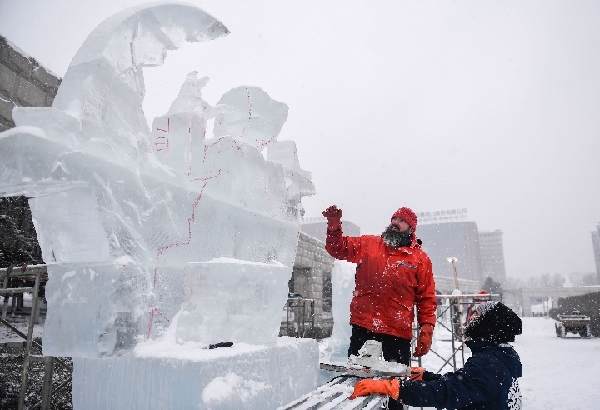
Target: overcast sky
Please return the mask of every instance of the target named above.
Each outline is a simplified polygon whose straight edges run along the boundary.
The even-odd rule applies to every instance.
[[[318,194],[303,201],[308,216],[317,216],[327,205],[336,204],[344,210],[344,218],[358,224],[364,233],[380,234],[397,207],[408,206],[418,212],[468,208],[468,219],[476,222],[480,230],[502,230],[508,276],[523,277],[548,273],[595,272],[591,234],[600,220],[600,2],[594,1],[323,1],[196,0],[190,1],[224,23],[232,34],[209,43],[192,43],[170,53],[164,66],[145,69],[147,94],[143,105],[148,119],[165,113],[190,70],[212,78],[204,90],[205,99],[214,105],[227,90],[242,85],[260,86],[273,98],[289,105],[289,117],[279,138],[296,140],[301,166],[312,173]],[[113,14],[141,2],[125,0],[76,0],[70,1],[0,0],[0,34],[62,78],[81,43],[98,24]]]

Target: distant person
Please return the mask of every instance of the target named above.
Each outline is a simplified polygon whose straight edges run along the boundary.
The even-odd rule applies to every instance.
[[[514,342],[515,336],[522,333],[522,323],[517,314],[500,302],[490,301],[477,305],[464,331],[472,355],[461,369],[441,375],[429,372],[419,368],[412,368],[414,377],[400,381],[398,378],[384,380],[364,379],[356,384],[351,399],[375,393],[383,394],[410,406],[466,410],[484,409],[489,410],[520,410],[522,401],[518,380],[522,375],[522,366],[518,354],[508,342]]]
[[[358,237],[343,236],[341,220],[342,210],[333,205],[322,213],[328,219],[326,243],[326,249],[330,255],[337,259],[346,260],[357,264],[356,277],[356,285],[350,308],[350,321],[352,329],[348,354],[358,356],[359,351],[367,340],[375,340],[382,343],[383,356],[386,361],[397,362],[410,366],[412,327],[416,310],[420,331],[413,356],[421,357],[430,350],[436,318],[437,301],[431,261],[416,238],[417,216],[410,208],[402,207],[393,214],[390,223],[381,236],[365,235]]]
[[[473,313],[474,309],[477,305],[486,301],[490,301],[489,296],[490,295],[488,291],[483,289],[484,290],[479,291],[478,294],[482,296],[478,297],[474,297],[473,299],[473,303],[471,303],[467,309],[466,318],[465,322],[468,322],[470,318]]]

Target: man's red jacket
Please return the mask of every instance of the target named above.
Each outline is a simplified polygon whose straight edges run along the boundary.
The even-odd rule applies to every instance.
[[[412,339],[412,327],[415,305],[417,310],[417,320],[419,325],[428,324],[435,326],[437,305],[431,260],[414,240],[411,246],[394,249],[386,246],[381,237],[369,235],[354,237],[343,236],[341,229],[334,231],[327,230],[326,249],[331,256],[357,264],[356,285],[350,308],[350,323],[363,327],[377,333],[387,334],[406,339]]]

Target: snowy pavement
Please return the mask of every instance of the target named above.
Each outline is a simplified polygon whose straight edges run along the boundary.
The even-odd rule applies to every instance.
[[[523,366],[523,376],[520,381],[523,398],[523,410],[572,409],[600,409],[600,338],[583,339],[578,336],[571,334],[563,339],[556,337],[553,319],[537,317],[535,318],[523,318],[523,334],[517,337],[514,346],[521,358]]]

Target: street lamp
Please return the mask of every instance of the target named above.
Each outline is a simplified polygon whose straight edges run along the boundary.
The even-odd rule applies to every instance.
[[[454,278],[455,290],[452,295],[456,295],[456,304],[458,316],[459,326],[462,340],[464,344],[464,331],[462,317],[462,310],[461,299],[458,282],[457,267],[456,269],[457,257],[447,257],[447,261],[452,264]],[[464,361],[464,350],[463,352],[463,363]]]
[[[447,261],[452,264],[454,280],[455,288],[457,290],[459,289],[457,273],[456,265],[457,261],[457,258],[455,257],[449,257],[448,256]]]

